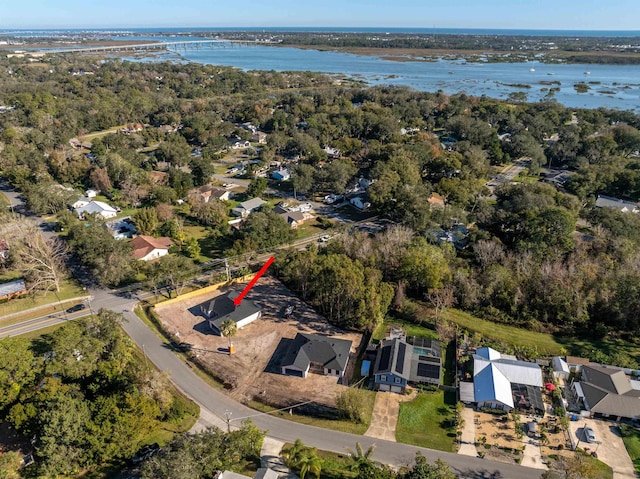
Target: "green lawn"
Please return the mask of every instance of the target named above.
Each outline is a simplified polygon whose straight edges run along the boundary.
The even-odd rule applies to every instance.
[[[86,295],[88,294],[78,285],[74,282],[66,281],[62,284],[60,293],[55,293],[51,292],[43,296],[28,297],[19,299],[15,299],[1,305],[0,309],[3,315],[11,314],[37,307],[54,303],[59,301]],[[45,311],[41,314],[48,314]]]
[[[271,415],[303,424],[310,425],[322,428],[335,430],[348,433],[361,435],[365,433],[369,426],[375,398],[375,392],[366,390],[365,395],[366,400],[363,409],[366,420],[364,423],[358,424],[345,420],[339,420],[323,419],[314,417],[295,414],[295,409],[293,414],[289,414],[288,410],[280,411],[272,413]],[[247,405],[252,408],[264,412],[273,411],[272,407],[263,404],[255,401],[250,401]]]
[[[396,438],[398,442],[449,452],[455,452],[456,432],[452,422],[455,418],[454,406],[445,403],[445,393],[440,390],[436,392],[421,392],[413,401],[400,404],[400,411],[396,431]]]
[[[454,309],[449,309],[442,315],[447,319],[454,322],[471,333],[477,332],[485,338],[514,346],[536,347],[540,355],[560,355],[567,354],[588,357],[591,351],[598,350],[610,356],[618,351],[624,351],[636,361],[640,361],[640,344],[616,338],[610,337],[599,340],[570,337],[557,337],[551,334],[536,332],[521,328],[496,323],[478,318],[468,313]]]
[[[457,324],[470,332],[475,332],[479,333],[486,338],[514,345],[521,345],[536,346],[539,352],[551,355],[557,355],[561,353],[563,345],[556,341],[552,335],[548,334],[531,331],[516,327],[496,323],[478,318],[468,313],[454,309],[449,309],[443,313],[443,317]]]
[[[421,337],[431,339],[438,339],[437,334],[435,331],[429,328],[397,318],[387,317],[382,324],[377,326],[372,335],[372,340],[379,341],[387,335],[388,329],[391,325],[396,325],[402,327],[405,331],[407,336]]]
[[[631,426],[623,424],[620,427],[625,446],[634,465],[636,472],[640,474],[640,430]]]

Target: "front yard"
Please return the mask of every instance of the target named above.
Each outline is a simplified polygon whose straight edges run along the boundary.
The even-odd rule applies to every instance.
[[[398,442],[449,452],[455,452],[456,435],[455,420],[455,405],[446,404],[444,391],[439,390],[435,392],[420,392],[413,401],[400,404],[400,410],[396,430],[396,438]]]

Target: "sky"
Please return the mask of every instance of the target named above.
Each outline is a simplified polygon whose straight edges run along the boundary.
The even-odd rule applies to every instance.
[[[640,0],[367,0],[109,0],[0,0],[0,29],[50,28],[118,28],[153,27],[365,27],[528,29],[593,30],[640,30]]]

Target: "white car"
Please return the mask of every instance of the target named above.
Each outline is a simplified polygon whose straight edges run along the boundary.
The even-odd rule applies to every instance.
[[[592,428],[585,425],[584,430],[584,435],[588,443],[595,443],[596,441],[596,437],[594,432]]]
[[[327,235],[323,235],[325,236],[320,237],[318,241],[321,242],[326,242],[330,240],[331,238],[331,236]]]

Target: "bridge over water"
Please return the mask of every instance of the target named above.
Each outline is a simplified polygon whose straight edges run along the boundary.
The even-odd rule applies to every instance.
[[[210,48],[231,48],[245,46],[256,42],[230,40],[210,39],[202,39],[200,40],[188,40],[165,42],[164,41],[151,43],[102,46],[82,47],[60,48],[50,48],[31,51],[26,51],[20,52],[27,55],[38,56],[53,54],[78,53],[91,53],[120,52],[154,50],[180,50]]]

